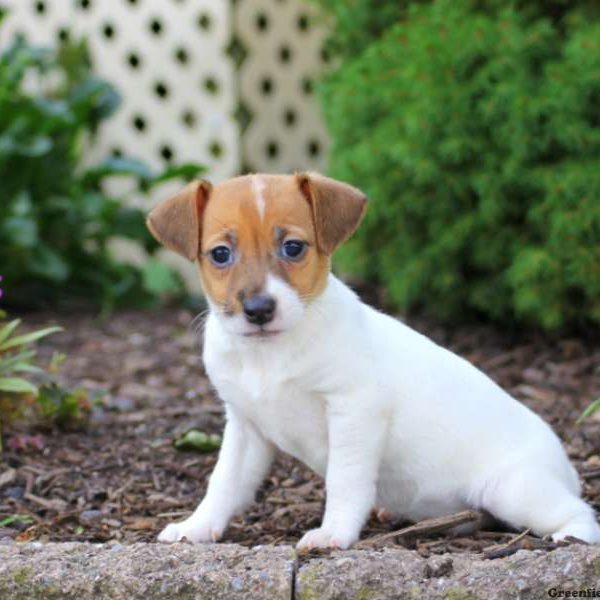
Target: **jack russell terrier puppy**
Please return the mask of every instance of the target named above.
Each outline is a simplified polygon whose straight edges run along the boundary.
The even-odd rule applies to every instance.
[[[149,215],[148,227],[163,245],[197,263],[210,310],[205,326],[204,365],[225,407],[226,423],[222,447],[204,498],[190,518],[167,526],[158,537],[160,541],[212,542],[220,539],[231,518],[250,504],[269,469],[276,447],[294,456],[326,479],[326,505],[321,527],[307,532],[297,545],[300,549],[333,547],[345,549],[356,542],[372,508],[381,507],[393,515],[415,521],[473,508],[482,509],[508,525],[558,540],[572,535],[588,542],[600,542],[600,528],[590,507],[580,497],[580,482],[557,436],[543,420],[509,395],[473,365],[391,317],[363,304],[354,293],[330,272],[330,256],[356,229],[366,209],[366,195],[352,186],[312,173],[286,176],[253,174],[235,178],[213,187],[205,181],[194,181],[173,197],[159,204]]]

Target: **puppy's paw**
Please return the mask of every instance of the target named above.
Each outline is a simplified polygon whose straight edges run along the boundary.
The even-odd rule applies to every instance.
[[[307,532],[297,544],[297,549],[301,551],[308,551],[317,548],[326,548],[347,549],[359,538],[355,536],[348,535],[343,532],[330,531],[322,527]]]
[[[591,544],[600,544],[600,528],[593,517],[584,522],[573,522],[565,525],[551,536],[553,541],[558,542],[570,537],[574,537]]]
[[[216,542],[222,537],[223,531],[222,527],[211,526],[208,522],[191,517],[182,522],[169,524],[158,536],[158,541],[168,543],[182,541],[184,538],[190,542],[194,543],[211,542]]]

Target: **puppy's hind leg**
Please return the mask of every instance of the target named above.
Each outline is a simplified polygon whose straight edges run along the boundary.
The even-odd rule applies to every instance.
[[[578,496],[572,485],[544,469],[516,467],[514,471],[506,473],[486,485],[481,496],[481,507],[490,512],[493,516],[515,528],[528,528],[535,534],[540,536],[549,535],[556,541],[573,536],[590,543],[600,543],[600,527],[597,523],[593,509]]]

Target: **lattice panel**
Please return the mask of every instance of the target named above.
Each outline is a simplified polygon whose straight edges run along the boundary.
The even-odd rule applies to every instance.
[[[312,93],[313,82],[327,61],[322,49],[324,28],[315,26],[311,3],[299,0],[0,0],[0,7],[9,9],[9,16],[0,29],[0,47],[5,47],[17,32],[33,43],[52,46],[69,35],[88,38],[97,73],[115,84],[124,99],[119,112],[104,125],[88,155],[89,163],[119,153],[137,156],[156,168],[175,162],[197,161],[209,167],[207,177],[216,182],[237,174],[243,168],[274,173],[306,169],[324,170],[328,143],[317,102]],[[164,258],[184,275],[191,290],[198,291],[197,275],[190,265],[169,252]],[[139,248],[124,246],[117,248],[121,257],[140,263],[144,261]],[[238,55],[245,55],[239,71],[231,57],[237,48]],[[163,189],[156,192],[154,202],[171,191]],[[115,191],[121,191],[122,181],[114,181]],[[250,120],[248,127],[239,126],[248,116]],[[131,202],[137,202],[133,194],[128,195]]]
[[[239,168],[238,126],[232,116],[235,106],[234,66],[225,51],[230,35],[230,6],[228,1],[200,0],[5,0],[1,3],[9,8],[10,15],[2,29],[5,39],[16,32],[24,33],[30,41],[43,44],[52,43],[70,33],[88,38],[97,72],[115,84],[123,96],[122,108],[103,128],[92,152],[91,159],[125,152],[139,157],[156,167],[173,162],[197,161],[209,166],[209,176],[217,181],[235,174]]]
[[[242,164],[253,171],[282,172],[305,169],[325,170],[328,142],[325,128],[313,90],[315,78],[321,73],[329,59],[322,48],[326,29],[317,23],[316,14],[310,3],[300,0],[237,0],[234,6],[235,34],[247,56],[240,67],[239,80],[241,112],[251,120],[242,137]]]

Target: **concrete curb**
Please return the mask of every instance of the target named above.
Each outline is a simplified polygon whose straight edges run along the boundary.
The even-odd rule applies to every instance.
[[[295,555],[291,547],[258,547],[250,549],[235,545],[215,544],[196,546],[185,544],[165,545],[161,544],[103,545],[76,543],[49,544],[27,543],[0,546],[0,599],[5,600],[55,600],[72,599],[83,600],[105,598],[117,600],[146,599],[196,599],[217,600],[235,598],[289,600],[293,583]]]
[[[0,545],[0,600],[39,599],[87,599],[108,598],[117,600],[146,599],[205,599],[215,600],[235,598],[302,600],[375,600],[393,598],[442,598],[450,600],[525,598],[534,600],[566,596],[559,591],[596,590],[600,598],[600,548],[596,546],[573,545],[549,552],[522,550],[509,557],[488,561],[477,555],[440,555],[424,559],[415,552],[401,548],[336,552],[327,556],[298,559],[291,546],[263,546],[252,548],[226,544],[202,545],[175,544],[98,545],[79,543],[47,544],[33,543]]]
[[[575,590],[597,588],[600,598],[600,549],[596,546],[573,545],[550,552],[522,550],[504,559],[486,560],[477,555],[449,554],[422,558],[416,552],[404,549],[388,549],[380,551],[348,551],[329,560],[315,559],[300,567],[296,577],[296,596],[298,600],[344,599],[376,600],[394,598],[415,598],[461,600],[502,600],[510,598],[533,600],[552,598],[552,590]]]

